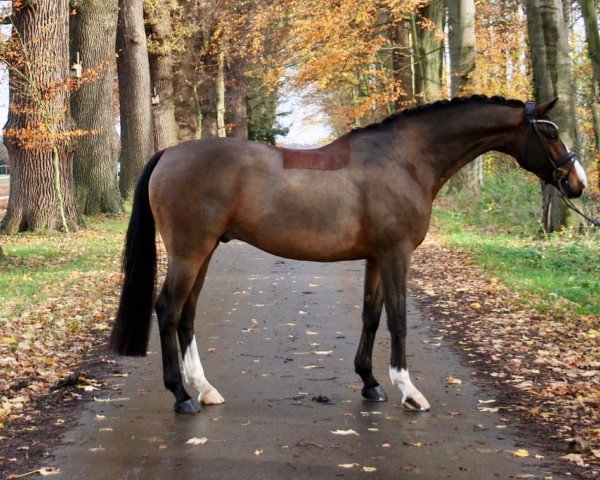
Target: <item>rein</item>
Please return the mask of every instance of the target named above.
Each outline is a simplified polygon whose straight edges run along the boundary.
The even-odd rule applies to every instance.
[[[578,152],[574,151],[569,151],[557,161],[553,159],[547,144],[540,133],[538,125],[541,123],[547,123],[559,128],[553,123],[548,120],[538,119],[535,118],[535,102],[529,101],[525,103],[525,115],[529,125],[531,126],[542,146],[548,161],[553,169],[553,177],[557,183],[559,193],[562,200],[566,206],[596,227],[600,227],[600,221],[592,218],[577,208],[564,192],[563,186],[561,181],[565,179],[569,172],[562,167],[570,162],[572,166],[575,161],[581,161],[580,156]]]

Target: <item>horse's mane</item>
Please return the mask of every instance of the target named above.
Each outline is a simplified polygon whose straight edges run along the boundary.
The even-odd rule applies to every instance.
[[[422,113],[448,109],[459,105],[472,104],[478,104],[501,105],[524,108],[524,104],[521,100],[507,99],[501,96],[494,96],[490,97],[483,95],[473,95],[466,97],[455,97],[450,100],[446,99],[426,104],[416,106],[404,109],[385,118],[379,122],[372,123],[366,126],[353,129],[352,132],[357,132],[361,131],[378,129],[388,125],[400,119],[420,114]]]

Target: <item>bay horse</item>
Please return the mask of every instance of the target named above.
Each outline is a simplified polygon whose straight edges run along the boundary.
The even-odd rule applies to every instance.
[[[373,375],[371,357],[376,332],[384,304],[391,338],[390,380],[401,391],[404,408],[426,412],[431,406],[410,380],[406,358],[406,282],[411,253],[424,239],[429,227],[433,199],[448,179],[462,167],[490,149],[512,155],[520,165],[571,198],[580,196],[587,183],[578,155],[567,148],[547,115],[557,100],[538,105],[496,97],[475,96],[448,100],[404,110],[372,125],[349,132],[328,145],[314,150],[292,150],[231,138],[189,141],[155,154],[147,164],[136,187],[132,214],[127,232],[123,263],[124,281],[116,320],[108,347],[120,354],[138,356],[146,355],[153,307],[157,314],[161,341],[164,385],[175,395],[175,412],[190,414],[200,412],[200,404],[218,404],[225,400],[205,377],[194,334],[196,304],[213,252],[221,242],[238,239],[275,255],[292,259],[318,261],[366,260],[362,333],[355,359],[355,370],[364,383],[361,396],[370,401],[386,401],[387,394]],[[155,302],[156,253],[155,232],[157,225],[168,255],[168,271],[159,295]],[[185,390],[178,360],[177,336],[182,354],[184,379],[199,391],[198,403]]]

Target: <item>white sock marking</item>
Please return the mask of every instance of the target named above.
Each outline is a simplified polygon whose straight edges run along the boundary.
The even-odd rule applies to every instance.
[[[411,382],[408,370],[404,369],[399,370],[395,368],[390,366],[389,371],[390,377],[392,384],[398,387],[403,394],[404,398],[408,398],[419,392],[418,391]]]
[[[408,371],[404,369],[399,370],[390,366],[389,370],[391,382],[399,388],[403,395],[402,403],[404,407],[410,410],[425,411],[430,410],[430,405],[427,400],[411,382]]]
[[[185,380],[187,383],[195,387],[200,393],[200,397],[206,393],[215,389],[206,379],[199,355],[195,337],[194,335],[192,341],[188,346],[184,354],[183,367],[183,372]]]
[[[579,161],[575,159],[574,164],[575,171],[580,182],[587,188],[587,176],[585,171],[583,167]]]

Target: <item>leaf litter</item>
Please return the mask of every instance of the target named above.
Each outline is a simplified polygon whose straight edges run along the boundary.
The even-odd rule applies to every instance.
[[[523,420],[536,426],[542,436],[560,442],[575,435],[584,438],[590,445],[590,450],[577,456],[562,455],[561,459],[586,468],[598,470],[600,461],[591,451],[600,447],[600,345],[597,338],[599,319],[591,315],[579,315],[573,307],[557,296],[555,310],[543,311],[536,308],[541,302],[534,294],[512,291],[473,262],[468,253],[448,248],[439,234],[432,231],[413,257],[410,288],[424,318],[430,319],[434,334],[453,337],[468,363],[478,369],[477,375],[489,380],[502,404],[502,411],[512,412]],[[482,405],[498,403],[491,400],[479,400],[478,411],[497,412],[501,407]],[[496,428],[507,428],[504,424]]]

